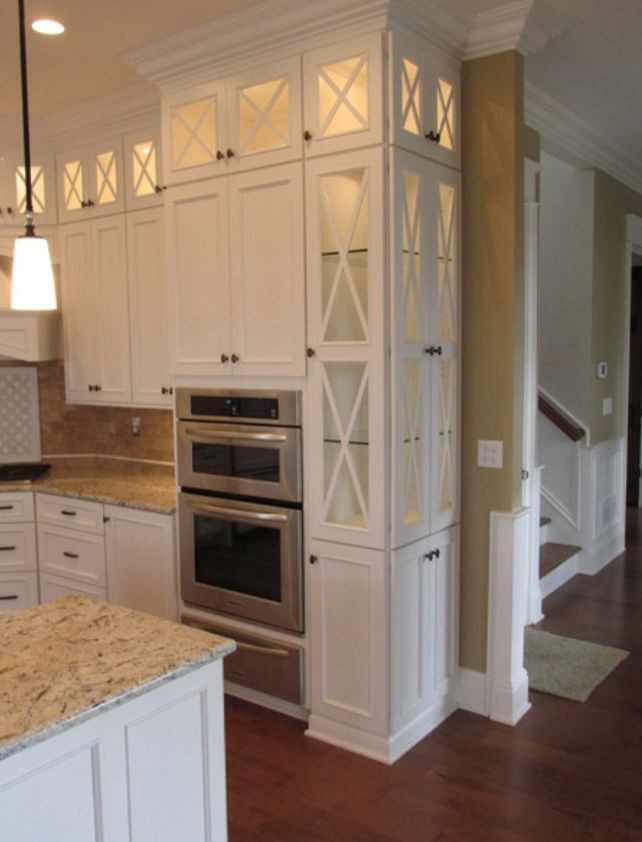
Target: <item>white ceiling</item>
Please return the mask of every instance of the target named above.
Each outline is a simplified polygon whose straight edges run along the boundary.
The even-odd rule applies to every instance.
[[[211,18],[254,5],[257,0],[73,0],[26,0],[28,20],[43,15],[61,19],[68,28],[61,38],[49,38],[28,32],[28,53],[31,109],[34,115],[46,116],[63,108],[141,81],[134,71],[119,59],[121,53],[199,24]],[[612,145],[638,162],[642,155],[642,2],[635,0],[536,0],[537,4],[554,13],[561,33],[525,61],[526,79],[604,136]],[[0,90],[0,115],[19,113],[19,79],[17,13],[17,0],[1,0],[0,50],[5,74]],[[511,0],[460,0],[476,13],[500,5]]]

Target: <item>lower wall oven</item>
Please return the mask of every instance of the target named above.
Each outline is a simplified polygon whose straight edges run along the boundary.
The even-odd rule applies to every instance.
[[[182,598],[186,603],[294,632],[303,632],[302,567],[302,512],[300,508],[292,508],[265,502],[232,499],[182,491],[179,495],[179,514]]]

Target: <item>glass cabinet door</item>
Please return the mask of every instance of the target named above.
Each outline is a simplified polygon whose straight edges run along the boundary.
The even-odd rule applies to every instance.
[[[318,155],[378,143],[382,140],[382,74],[381,70],[382,56],[381,34],[375,34],[304,54],[304,80],[305,102],[304,125],[305,151],[307,156]]]
[[[32,156],[31,173],[32,201],[36,225],[57,223],[55,191],[55,167],[53,154],[48,151],[43,152],[35,149]],[[26,204],[26,183],[24,163],[20,162],[14,169],[13,195],[15,196],[14,210],[17,215],[16,223],[22,225],[24,221],[24,216]]]
[[[123,211],[125,207],[124,179],[122,161],[122,141],[120,137],[108,138],[94,146],[59,154],[57,158],[58,186],[58,209],[59,221],[63,222],[107,215]]]
[[[161,171],[161,155],[160,132],[159,127],[151,127],[146,130],[129,133],[124,137],[124,153],[126,196],[126,204],[127,210],[131,210],[163,204],[163,187]]]
[[[308,163],[307,171],[309,291],[310,424],[311,434],[308,441],[311,484],[312,536],[376,547],[381,545],[385,535],[384,496],[385,447],[384,442],[385,409],[383,395],[383,293],[382,188],[383,160],[381,150],[376,149]]]

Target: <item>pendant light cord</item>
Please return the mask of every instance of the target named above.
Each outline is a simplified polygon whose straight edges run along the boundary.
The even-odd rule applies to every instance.
[[[35,232],[33,221],[33,209],[32,196],[31,173],[30,133],[29,126],[28,103],[26,44],[26,34],[24,0],[18,0],[19,14],[20,49],[22,107],[23,136],[26,200],[25,204],[26,236],[33,236]]]

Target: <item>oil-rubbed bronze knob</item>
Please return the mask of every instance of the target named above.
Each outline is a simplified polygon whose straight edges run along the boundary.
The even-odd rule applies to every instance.
[[[221,363],[227,363],[229,360],[229,356],[225,354],[221,354],[220,359]]]
[[[440,141],[440,132],[435,132],[431,129],[425,136],[426,139],[430,141],[438,144]]]
[[[165,395],[169,393],[169,389],[168,388],[163,386],[161,389],[161,394]]]
[[[424,353],[432,356],[436,355],[441,356],[442,354],[442,346],[429,346],[428,348],[424,348]]]
[[[240,361],[240,357],[236,354],[232,353],[231,357],[231,361],[232,363],[236,363]]]
[[[309,141],[312,139],[312,135],[309,130],[305,130],[303,134],[303,137],[305,141]]]
[[[93,200],[89,199],[88,201],[87,199],[86,206],[89,207],[93,207],[95,203],[94,202]]]
[[[234,151],[232,149],[228,148],[226,151],[226,155],[228,159],[234,157],[235,155]]]
[[[100,385],[95,385],[94,390],[97,392],[102,390],[102,386]]]
[[[318,558],[316,555],[311,555],[310,554],[309,559],[310,564],[314,564],[317,562]]]
[[[310,358],[314,357],[316,352],[315,351],[313,348],[308,348],[306,352],[308,358]]]
[[[223,160],[225,157],[224,153],[220,150],[217,150],[216,157],[217,160]]]

